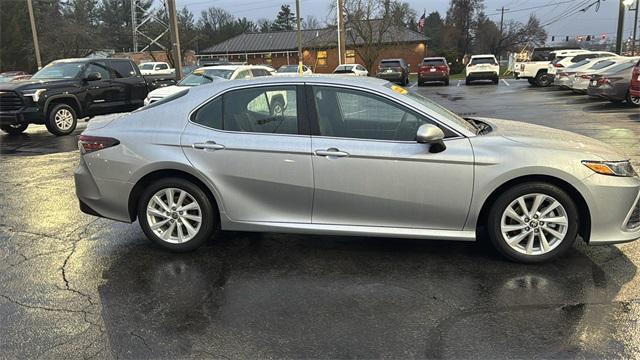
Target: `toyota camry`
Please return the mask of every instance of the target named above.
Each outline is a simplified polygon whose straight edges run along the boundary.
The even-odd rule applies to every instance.
[[[572,133],[519,122],[485,118],[462,118],[424,97],[378,78],[285,77],[219,82],[183,90],[167,98],[116,119],[90,123],[79,139],[81,158],[75,173],[76,191],[83,212],[124,222],[138,221],[147,237],[162,247],[176,251],[194,250],[222,230],[372,236],[471,241],[485,233],[497,250],[511,260],[530,263],[550,260],[567,251],[578,237],[591,245],[622,243],[640,238],[640,179],[627,159],[604,143]]]

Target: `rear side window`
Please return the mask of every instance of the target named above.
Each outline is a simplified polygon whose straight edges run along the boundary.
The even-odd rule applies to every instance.
[[[211,101],[199,109],[192,117],[192,121],[201,125],[216,129],[241,132],[280,134],[298,134],[297,95],[296,86],[276,86],[234,90],[226,93]]]
[[[169,96],[163,98],[148,105],[140,108],[134,111],[135,112],[143,111],[151,108],[165,104],[172,101],[185,95],[189,92],[189,89],[184,89],[182,90]]]
[[[615,61],[607,60],[605,60],[603,61],[598,62],[588,69],[595,70],[602,69],[608,66],[614,65]]]
[[[423,66],[434,66],[445,65],[445,62],[441,59],[424,59],[422,63]]]
[[[133,77],[137,75],[132,63],[129,61],[110,61],[109,64],[113,70],[117,78],[122,78]]]

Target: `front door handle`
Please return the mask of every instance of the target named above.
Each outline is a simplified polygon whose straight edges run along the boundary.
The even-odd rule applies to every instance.
[[[221,144],[218,144],[213,141],[208,141],[204,143],[196,143],[192,144],[193,149],[213,150],[221,150],[225,148],[225,146]]]
[[[332,157],[345,157],[349,156],[349,153],[338,150],[340,149],[334,148],[328,148],[330,149],[322,150],[318,150],[314,151],[315,154],[319,156]]]

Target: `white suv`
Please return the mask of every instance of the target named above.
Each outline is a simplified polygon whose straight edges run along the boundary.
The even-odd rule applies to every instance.
[[[499,72],[500,70],[498,62],[495,56],[490,54],[484,55],[473,55],[470,60],[465,69],[466,81],[466,85],[470,85],[471,81],[482,80],[492,80],[494,84],[499,84]]]
[[[548,73],[551,77],[555,76],[558,71],[573,64],[589,58],[608,57],[612,56],[616,56],[617,54],[609,52],[577,50],[570,50],[564,51],[556,52],[554,57],[548,66]]]

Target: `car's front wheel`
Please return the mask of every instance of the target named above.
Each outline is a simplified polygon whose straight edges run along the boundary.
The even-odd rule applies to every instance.
[[[27,123],[21,123],[23,124],[3,125],[0,127],[3,131],[10,135],[18,135],[22,133],[28,128],[29,124]]]
[[[552,184],[535,182],[517,185],[503,192],[494,202],[489,212],[487,227],[489,237],[495,248],[503,255],[512,260],[525,263],[537,263],[547,261],[559,256],[570,248],[577,237],[579,220],[577,207],[571,197],[562,189]]]
[[[164,248],[179,252],[192,251],[204,244],[207,240],[211,238],[217,226],[218,218],[214,212],[213,207],[206,194],[200,187],[189,181],[178,178],[167,178],[153,183],[144,190],[139,200],[138,209],[138,219],[143,231],[150,240]]]
[[[65,103],[61,103],[53,106],[53,107],[49,112],[47,120],[45,124],[49,132],[57,136],[69,135],[75,130],[77,123],[77,114],[74,108]]]
[[[627,100],[628,104],[635,106],[640,106],[640,96],[632,96],[629,91],[627,94]]]

